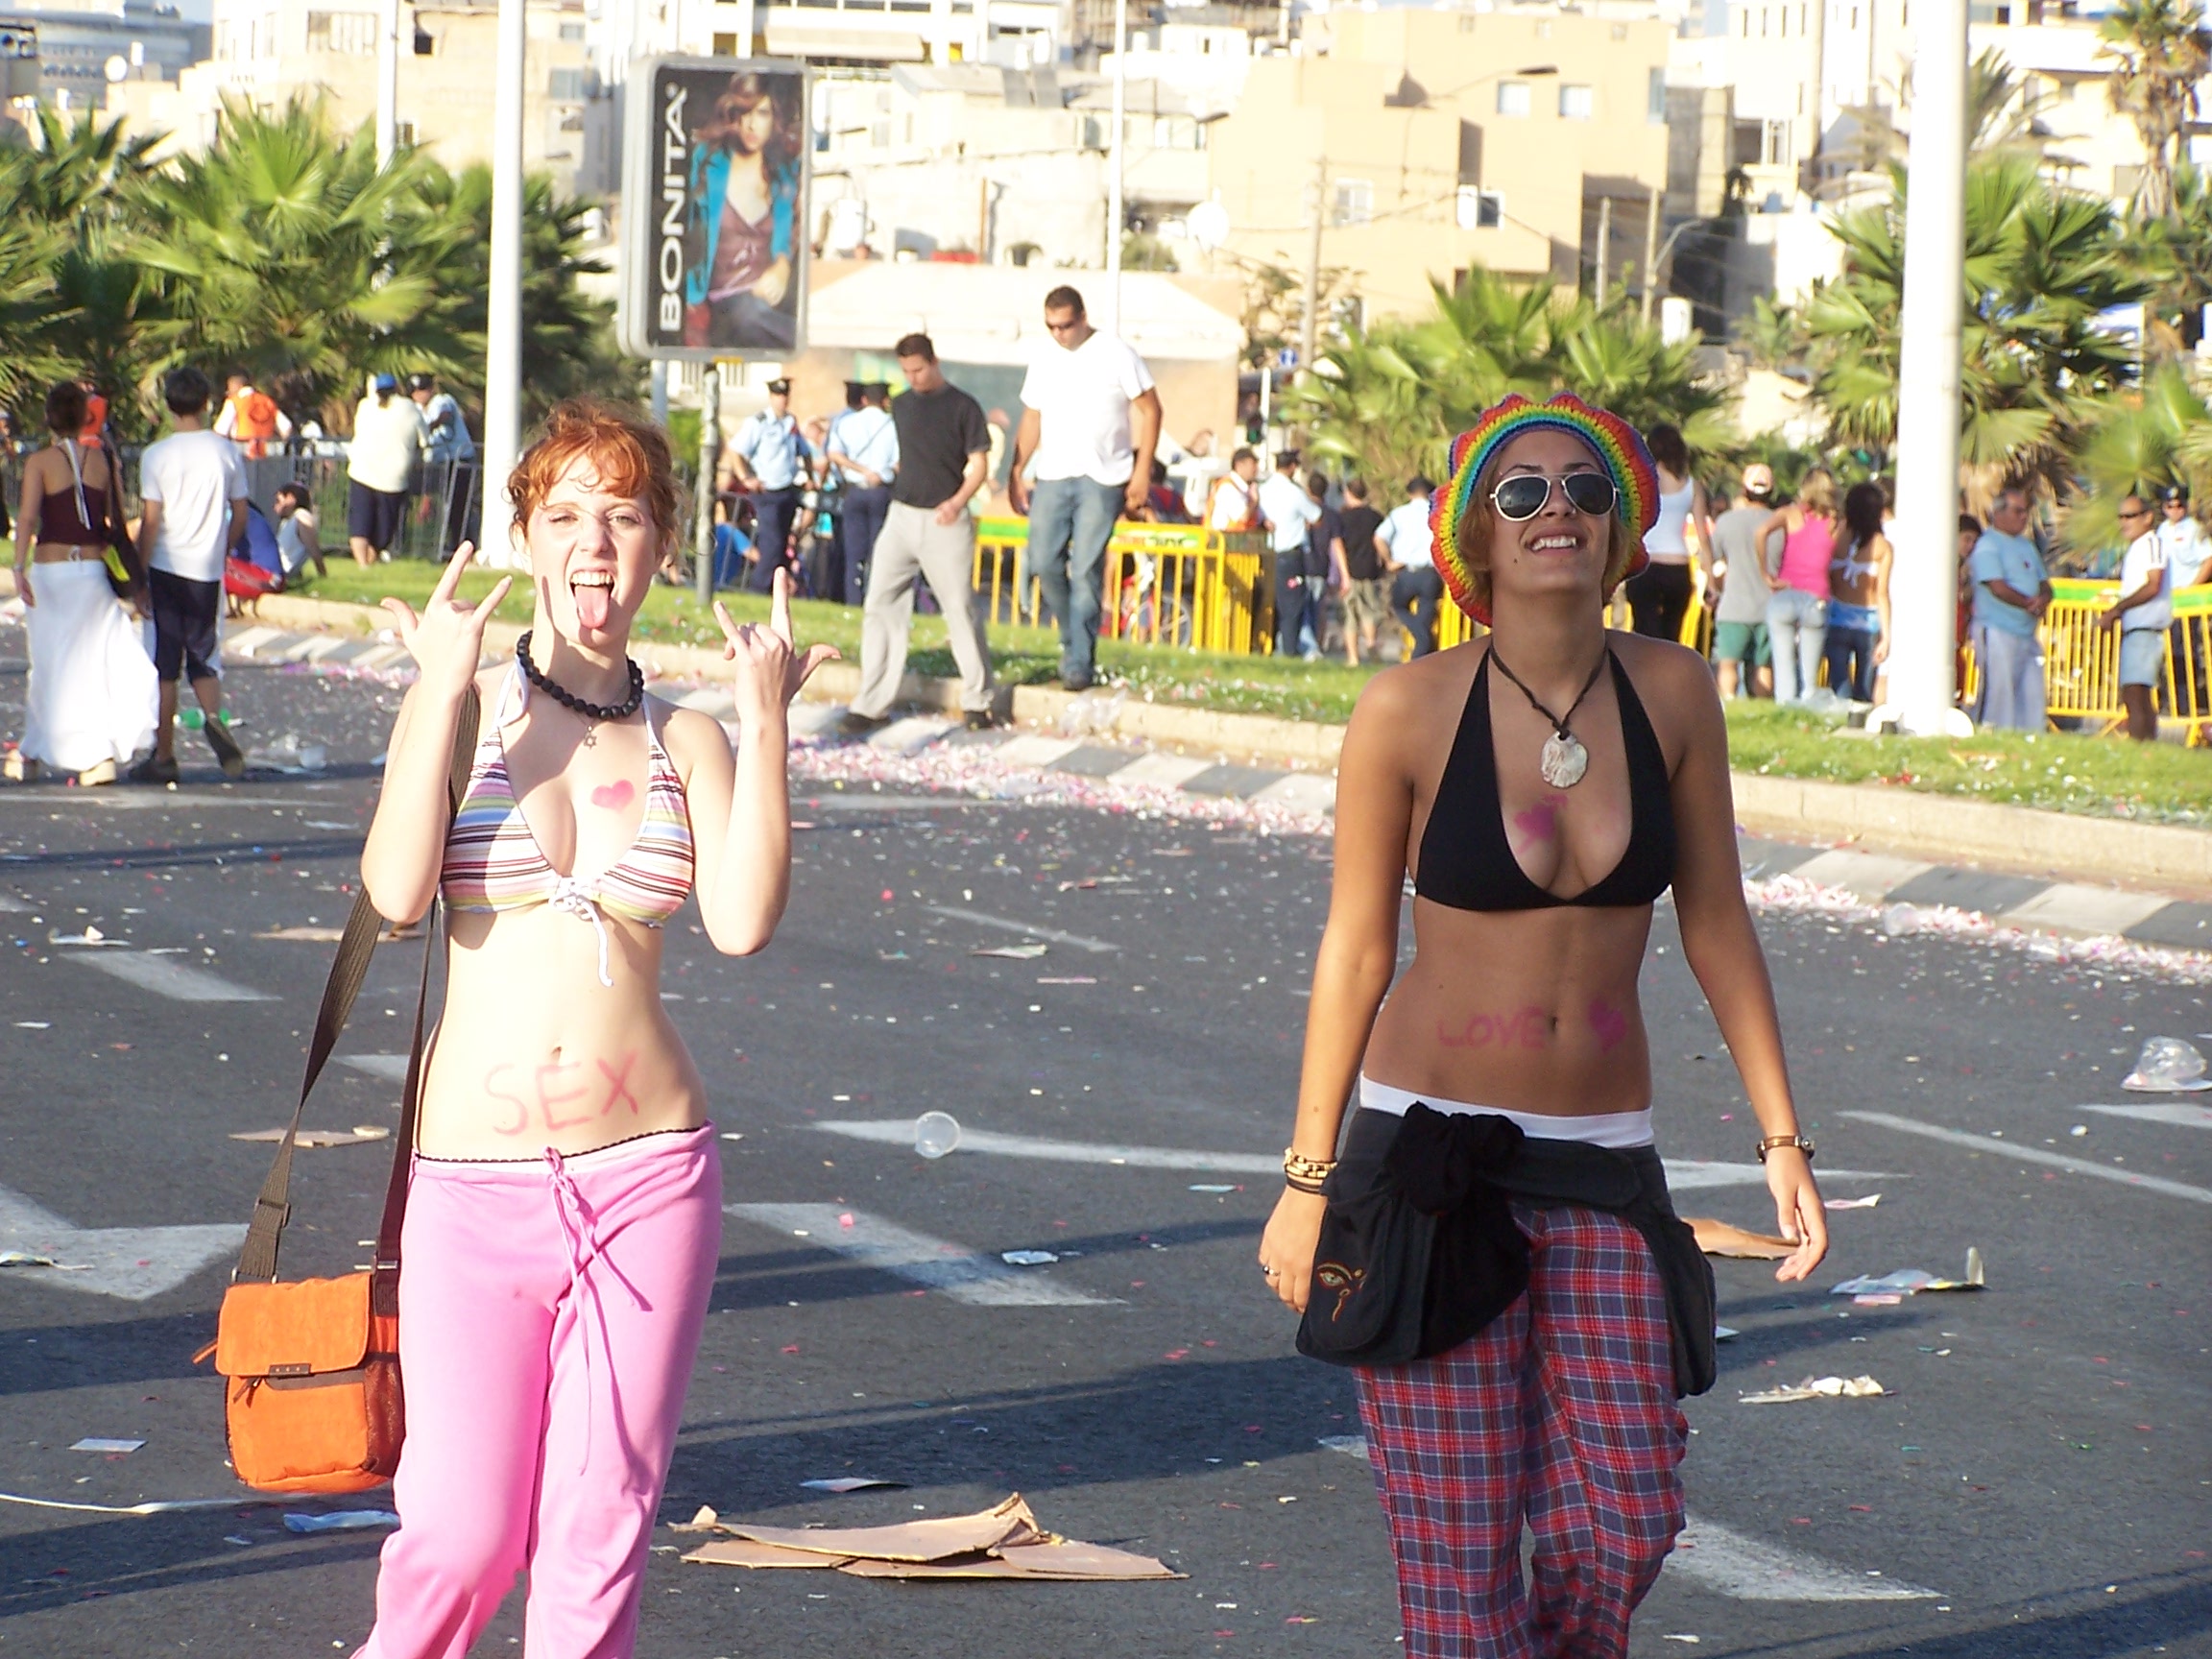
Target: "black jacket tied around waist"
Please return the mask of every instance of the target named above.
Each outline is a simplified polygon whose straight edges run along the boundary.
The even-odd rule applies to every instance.
[[[1716,1380],[1714,1277],[1689,1228],[1674,1213],[1655,1148],[1612,1149],[1578,1142],[1527,1137],[1513,1120],[1494,1114],[1442,1113],[1417,1102],[1403,1117],[1366,1109],[1356,1112],[1337,1166],[1325,1184],[1328,1205],[1316,1252],[1311,1290],[1297,1340],[1301,1353],[1334,1363],[1379,1367],[1444,1354],[1477,1334],[1525,1292],[1529,1277],[1529,1243],[1510,1214],[1514,1197],[1540,1205],[1575,1205],[1618,1214],[1643,1236],[1665,1289],[1676,1395],[1702,1394]]]

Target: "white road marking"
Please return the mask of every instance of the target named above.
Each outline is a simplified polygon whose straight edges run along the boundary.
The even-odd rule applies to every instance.
[[[825,789],[817,792],[803,792],[793,795],[793,804],[814,809],[844,809],[857,811],[910,811],[939,809],[956,809],[1015,805],[1008,802],[950,796],[916,796],[863,794]]]
[[[35,1267],[7,1269],[8,1283],[33,1283],[136,1301],[146,1300],[180,1285],[209,1262],[239,1248],[247,1230],[242,1224],[99,1229],[82,1229],[50,1213],[27,1197],[0,1186],[0,1247],[48,1257],[78,1271]]]
[[[236,984],[205,969],[188,966],[167,957],[137,951],[103,951],[91,954],[72,955],[69,959],[102,971],[140,988],[176,1000],[190,1002],[251,1002],[279,1000],[276,996]]]
[[[1719,1524],[1691,1516],[1664,1568],[1675,1577],[1736,1599],[1806,1602],[1875,1601],[1929,1599],[1938,1594],[1905,1581],[1848,1572],[1813,1556],[1737,1532]],[[1323,1437],[1319,1445],[1367,1462],[1368,1447],[1362,1435]]]
[[[2212,1108],[2189,1103],[2143,1103],[2111,1105],[2085,1105],[2080,1110],[2162,1124],[2212,1129]]]
[[[1820,854],[1790,873],[1815,884],[1841,888],[1874,902],[1933,868],[1932,864],[1863,853],[1838,850]]]
[[[996,1260],[860,1212],[830,1204],[730,1204],[724,1210],[733,1216],[787,1236],[805,1233],[806,1243],[843,1256],[971,1305],[994,1307],[1098,1306],[1112,1302],[1065,1286],[1036,1272],[1015,1272]]]
[[[1743,1600],[1813,1602],[1887,1601],[1934,1598],[1937,1593],[1902,1580],[1841,1569],[1811,1555],[1735,1531],[1718,1523],[1692,1516],[1667,1561],[1665,1571],[1700,1588]]]
[[[928,913],[979,926],[1015,932],[1100,953],[1118,952],[1121,948],[1118,945],[1052,928],[989,915],[959,907],[925,905],[924,909]]]
[[[2171,902],[2166,896],[2121,892],[2111,889],[2061,882],[2053,884],[1998,917],[1999,921],[2024,926],[2048,928],[2092,935],[2117,935],[2148,919]]]
[[[1074,1142],[1004,1134],[963,1127],[958,1150],[1051,1161],[1179,1170],[1202,1170],[1268,1175],[1281,1173],[1281,1156]],[[1666,1166],[1671,1189],[1680,1190],[1765,1183],[1761,1166],[1669,1160]],[[829,1120],[812,1124],[815,1129],[863,1141],[912,1146],[913,1119]],[[1890,1179],[1873,1171],[1829,1170],[1823,1179]]]
[[[2016,1144],[2008,1140],[1927,1125],[1887,1114],[1847,1109],[1841,1116],[1982,1152],[1999,1155],[2020,1162],[2038,1164],[2205,1204],[2212,1204],[2212,1190],[2129,1170],[2126,1166],[2100,1165],[2086,1160]]]
[[[374,1054],[344,1055],[336,1057],[340,1064],[380,1079],[400,1083],[405,1081],[409,1061],[409,1055],[378,1053]]]

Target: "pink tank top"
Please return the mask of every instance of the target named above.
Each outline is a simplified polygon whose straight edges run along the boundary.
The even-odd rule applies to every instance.
[[[1826,598],[1830,592],[1829,570],[1835,541],[1834,521],[1808,515],[1798,528],[1787,535],[1779,574],[1781,585]]]

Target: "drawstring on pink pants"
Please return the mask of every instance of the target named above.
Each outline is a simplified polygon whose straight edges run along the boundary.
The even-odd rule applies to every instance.
[[[570,1290],[581,1329],[587,1305],[597,1325],[600,1347],[607,1362],[610,1418],[620,1431],[619,1400],[615,1396],[613,1376],[614,1364],[610,1334],[595,1278],[589,1271],[594,1263],[603,1265],[622,1286],[640,1312],[650,1310],[643,1295],[609,1261],[595,1231],[590,1211],[559,1151],[548,1146],[544,1152],[555,1207],[567,1247]],[[598,1385],[591,1359],[589,1333],[585,1330],[579,1344],[584,1358],[587,1394]],[[589,1464],[592,1411],[587,1410],[578,1474],[583,1474]]]

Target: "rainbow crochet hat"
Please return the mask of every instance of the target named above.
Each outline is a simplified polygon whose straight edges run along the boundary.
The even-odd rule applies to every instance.
[[[1639,539],[1623,576],[1636,574],[1647,562],[1641,539],[1657,520],[1660,490],[1655,465],[1641,436],[1627,421],[1564,392],[1542,405],[1513,394],[1489,409],[1451,445],[1449,481],[1431,496],[1431,522],[1436,564],[1455,603],[1477,620],[1488,624],[1487,608],[1476,604],[1473,574],[1459,547],[1457,534],[1485,467],[1503,445],[1526,430],[1547,428],[1568,432],[1584,441],[1606,468],[1622,498],[1622,515]]]

